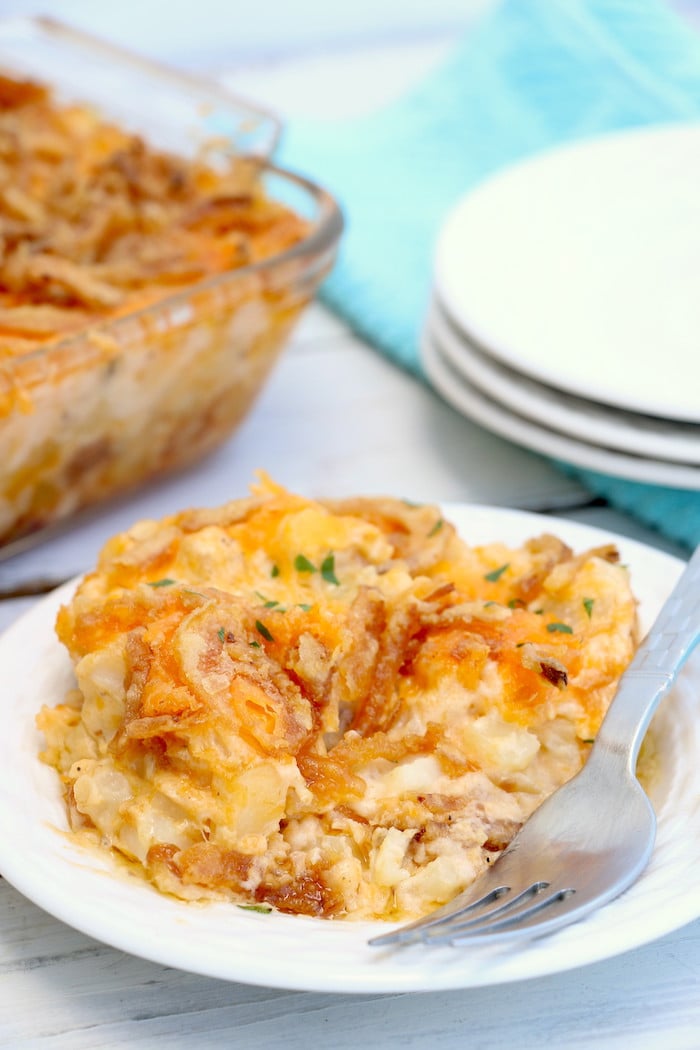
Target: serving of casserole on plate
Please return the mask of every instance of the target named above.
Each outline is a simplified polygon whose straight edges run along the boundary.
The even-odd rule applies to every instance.
[[[229,891],[192,901],[154,887],[140,861],[127,860],[87,825],[75,831],[68,822],[70,786],[78,771],[72,769],[64,782],[54,766],[40,759],[40,753],[47,750],[47,737],[36,728],[37,713],[45,707],[49,721],[56,708],[54,741],[62,731],[76,748],[79,733],[68,730],[71,717],[77,726],[81,718],[81,698],[76,693],[76,669],[54,626],[62,605],[72,611],[60,613],[65,626],[92,599],[96,611],[108,596],[107,582],[125,584],[128,544],[141,554],[132,564],[136,593],[166,594],[173,585],[147,586],[176,577],[154,561],[152,574],[145,572],[143,561],[147,529],[128,534],[108,550],[94,582],[73,602],[80,581],[73,581],[38,602],[0,637],[0,652],[7,717],[0,739],[0,761],[3,771],[3,804],[0,808],[0,868],[4,878],[50,914],[101,941],[153,961],[227,980],[286,988],[370,993],[474,987],[532,978],[601,960],[651,941],[699,917],[695,875],[700,859],[700,721],[697,716],[700,662],[691,658],[655,718],[651,776],[644,779],[658,817],[657,843],[650,863],[634,887],[584,921],[519,949],[462,951],[446,948],[384,950],[368,947],[367,940],[387,928],[386,920],[328,918],[284,912],[279,906],[256,900],[254,906],[236,906],[240,898]],[[601,570],[630,576],[638,603],[640,632],[647,630],[681,571],[682,563],[661,551],[576,523],[503,508],[449,504],[437,511],[417,510],[422,546],[425,541],[425,525],[432,531],[441,519],[456,526],[467,551],[492,551],[486,564],[473,563],[474,574],[462,573],[460,586],[474,585],[495,594],[478,603],[497,602],[510,608],[503,600],[524,563],[526,549],[533,537],[552,532],[575,552],[610,548],[611,542],[620,550],[620,563]],[[313,537],[305,532],[293,538],[294,562],[302,552],[317,571],[305,574],[289,562],[279,576],[264,576],[263,599],[251,593],[252,576],[238,593],[279,645],[285,638],[279,631],[285,612],[268,605],[282,596],[269,588],[278,581],[292,593],[302,589],[324,610],[344,608],[340,588],[347,596],[355,586],[353,568],[361,548],[344,546],[337,534],[328,535],[334,553],[333,568],[327,552],[299,540]],[[119,645],[117,620],[106,621],[103,642],[93,636],[93,656],[87,658],[84,670],[106,668]],[[184,587],[182,575],[168,601],[177,612],[177,602],[195,601],[195,596],[182,594],[185,589],[207,593],[222,591],[220,606],[212,601],[211,610],[227,608],[227,577],[218,565],[215,588]],[[209,525],[193,516],[189,520],[194,547],[204,564],[206,544],[221,530],[233,528],[221,519]],[[116,709],[106,701],[103,713],[94,698],[84,701],[86,716],[85,754],[97,741],[98,723],[90,720],[90,712],[107,720]],[[506,667],[516,668],[517,642],[508,646],[489,645],[488,663],[500,674]],[[172,547],[179,573],[184,573],[189,559],[182,515],[173,533],[182,538]],[[273,644],[253,624],[240,638],[259,643],[250,650],[274,658]],[[542,628],[549,642],[568,644],[556,650],[561,657],[576,646],[576,634]],[[426,633],[435,648],[457,625],[446,627],[431,623]],[[333,753],[334,736],[313,740],[317,760]],[[386,775],[394,761],[385,756],[374,767],[385,774],[369,780],[369,786],[388,785]],[[420,785],[394,780],[406,800],[419,803]],[[433,672],[446,684],[451,660],[442,653]],[[218,638],[219,623],[208,643],[213,654],[232,644]],[[437,742],[447,723],[425,736],[437,744],[431,755],[443,764]],[[411,751],[397,765],[424,761],[431,753]],[[582,722],[575,735],[579,756],[588,750]],[[156,769],[158,790],[167,784],[162,760]],[[380,542],[395,545],[403,531],[397,528],[394,541],[380,528]],[[142,671],[156,672],[158,649],[153,647],[153,663],[142,663]],[[473,708],[457,721],[473,731]],[[383,733],[401,740],[399,719]],[[193,725],[184,741],[196,749],[198,732]],[[573,625],[567,616],[543,620],[534,608],[539,621]],[[552,685],[557,707],[568,692]],[[309,627],[318,632],[319,608],[310,616]],[[519,552],[507,572],[505,550]],[[385,574],[368,564],[370,582]],[[539,741],[545,722],[528,729]],[[258,752],[254,763],[270,767],[270,760]],[[377,806],[383,801],[378,791],[365,800]],[[344,729],[349,743],[364,731]],[[587,588],[586,599],[593,597],[592,613],[603,611]],[[390,594],[380,583],[378,594],[386,604]],[[99,688],[114,689],[113,673]],[[216,566],[217,544],[210,551],[210,566]],[[427,542],[434,542],[447,526],[443,523]],[[410,690],[402,689],[404,717]],[[155,795],[144,795],[144,815]],[[487,572],[501,575],[496,581],[482,579]],[[45,755],[60,764],[69,760],[53,754]],[[452,689],[449,704],[465,692]],[[406,856],[405,871],[410,877],[412,857]],[[276,755],[281,763],[289,763],[288,752]],[[348,807],[359,815],[356,795]],[[133,737],[137,748],[147,743],[146,738]],[[506,760],[513,760],[514,750],[504,750]],[[225,772],[230,783],[233,778],[230,762]],[[331,636],[332,622],[326,621],[326,637]],[[202,610],[193,609],[195,627]],[[125,761],[128,752],[111,750]],[[60,712],[67,699],[72,712]],[[131,774],[114,766],[118,777]],[[447,713],[448,706],[436,711],[440,718]],[[183,747],[181,758],[188,760],[188,747]],[[367,741],[382,731],[368,731]],[[450,603],[445,592],[443,614]],[[369,523],[360,515],[365,534]],[[271,550],[269,534],[263,548]],[[199,743],[207,729],[202,723]],[[514,775],[525,784],[523,772]],[[334,574],[339,584],[325,578]],[[482,756],[487,741],[482,734]],[[427,800],[436,812],[436,800]],[[449,539],[450,552],[458,550]],[[111,787],[119,791],[119,778]],[[514,725],[517,737],[523,727]],[[374,646],[367,644],[369,658]]]
[[[301,177],[273,168],[264,158],[277,137],[274,121],[207,85],[152,67],[43,19],[0,24],[0,445],[0,545],[61,520],[78,509],[191,462],[221,442],[247,413],[293,326],[332,263],[342,224],[336,204],[324,191]]]
[[[188,900],[210,898],[334,919],[400,919],[417,916],[454,897],[494,860],[537,805],[581,767],[636,640],[636,608],[626,570],[611,543],[579,554],[551,534],[532,538],[520,547],[467,545],[438,509],[380,497],[317,502],[288,492],[263,477],[249,498],[139,524],[112,539],[57,620],[58,635],[74,662],[78,687],[57,707],[44,707],[38,722],[47,742],[42,756],[62,777],[71,827],[87,842],[105,845],[129,861],[159,889]]]

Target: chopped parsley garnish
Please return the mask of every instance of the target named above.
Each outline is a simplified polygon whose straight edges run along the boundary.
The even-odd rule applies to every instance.
[[[340,585],[335,573],[334,553],[330,553],[322,562],[320,571],[324,580],[335,585]]]
[[[444,524],[444,520],[440,517],[434,524],[428,533],[428,539],[434,536],[440,531]]]
[[[255,626],[258,632],[268,641],[273,642],[274,638],[269,630],[260,620],[255,620]]]
[[[553,633],[557,632],[560,633],[573,634],[573,630],[568,624],[555,621],[546,625],[547,632]]]
[[[172,585],[176,583],[177,581],[171,578],[163,578],[158,580],[149,582],[148,585],[154,588],[158,588]]]
[[[266,608],[273,608],[279,605],[279,601],[269,599],[258,591],[254,591],[255,594],[260,600]]]
[[[270,914],[273,910],[272,906],[265,904],[239,904],[238,907],[243,910],[246,910],[263,914]]]
[[[278,565],[273,564],[270,571],[270,577],[274,578],[280,575],[280,570]]]
[[[224,628],[225,627],[220,627],[217,632],[217,634],[219,638],[222,643],[225,641],[226,636],[226,632]]]
[[[582,740],[582,743],[592,745],[594,742],[594,738],[586,738]]]
[[[591,618],[594,604],[594,599],[590,598],[583,598],[583,605],[589,619]]]
[[[261,648],[261,645],[258,641],[254,640],[249,643],[251,647]]]
[[[294,562],[294,566],[297,571],[304,573],[313,573],[317,571],[315,567],[306,556],[302,554],[298,554],[295,558]]]
[[[310,611],[313,607],[311,604],[303,603],[299,603],[298,606],[300,608],[304,611],[306,612]]]
[[[507,603],[509,608],[512,609],[521,608],[525,607],[525,603],[522,599],[518,598],[512,598]]]
[[[503,574],[506,572],[510,565],[510,563],[504,563],[504,564],[488,573],[484,575],[484,579],[490,582],[497,582]]]

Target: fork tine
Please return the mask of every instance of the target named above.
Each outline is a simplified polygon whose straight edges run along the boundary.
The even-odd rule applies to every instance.
[[[490,905],[485,898],[467,911],[462,911],[452,916],[446,916],[443,920],[423,929],[421,939],[428,941],[437,940],[449,933],[482,926],[495,927],[498,921],[513,921],[523,914],[528,914],[537,899],[541,900],[541,894],[551,886],[548,882],[539,881],[514,894],[505,893]],[[477,905],[482,905],[477,909]]]
[[[498,885],[487,893],[467,901],[460,907],[455,906],[455,901],[438,909],[429,915],[389,932],[370,939],[368,943],[374,947],[406,944],[420,939],[422,931],[468,914],[483,906],[493,903],[511,890],[507,885]]]
[[[454,945],[483,941],[495,941],[499,933],[503,939],[521,935],[534,936],[546,928],[551,931],[553,921],[563,921],[562,911],[554,912],[549,921],[544,913],[551,913],[553,908],[575,894],[574,889],[560,889],[541,897],[542,890],[533,892],[525,891],[514,900],[512,911],[504,907],[487,915],[462,922],[446,923],[425,930],[421,938],[424,943],[437,944],[448,943]]]
[[[370,939],[368,943],[375,947],[406,945],[423,939],[423,932],[434,927],[459,920],[491,905],[510,893],[513,885],[525,886],[527,891],[539,882],[534,872],[521,872],[518,862],[518,846],[522,830],[500,857],[497,862],[481,874],[479,878],[458,897],[427,915],[397,929]],[[510,904],[514,905],[517,898],[511,897]]]

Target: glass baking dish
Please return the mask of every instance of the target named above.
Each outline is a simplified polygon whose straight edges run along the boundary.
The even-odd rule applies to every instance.
[[[281,135],[282,125],[275,115],[233,95],[215,83],[165,67],[47,17],[17,17],[0,20],[0,69],[52,86],[57,99],[62,102],[91,103],[106,118],[141,135],[153,146],[181,154],[191,154],[221,135],[223,151],[233,148],[238,152],[270,159]]]
[[[16,19],[0,24],[0,70],[49,85],[58,100],[93,105],[100,114],[167,150],[183,155],[215,142],[223,156],[252,154],[265,194],[306,220],[305,236],[291,247],[256,262],[207,277],[133,311],[95,323],[84,330],[46,342],[18,356],[3,356],[0,340],[0,557],[15,547],[17,539],[52,526],[85,507],[191,463],[223,441],[246,415],[300,314],[333,264],[342,226],[340,210],[330,195],[307,179],[273,166],[266,158],[277,140],[279,126],[273,118],[232,98],[218,88],[163,69],[45,19]]]

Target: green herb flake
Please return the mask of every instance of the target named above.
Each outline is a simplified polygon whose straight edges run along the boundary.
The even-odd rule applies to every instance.
[[[171,578],[163,578],[158,580],[149,582],[148,585],[154,588],[157,588],[174,585],[177,581]]]
[[[297,571],[304,573],[313,573],[317,571],[315,567],[306,556],[302,554],[298,554],[295,558],[294,562],[294,566]]]
[[[273,910],[272,906],[265,904],[239,904],[238,907],[242,910],[250,911],[263,914],[270,914]]]
[[[594,738],[586,738],[581,741],[581,742],[585,744],[592,745],[594,742]]]
[[[573,630],[569,625],[557,621],[546,624],[547,631],[551,633],[560,633],[573,634]]]
[[[270,575],[272,578],[279,577],[280,573],[279,565],[273,564],[270,571]]]
[[[334,553],[330,553],[323,561],[321,565],[321,575],[325,581],[335,585],[340,585],[335,573]]]
[[[434,524],[428,533],[428,538],[431,538],[437,534],[442,528],[444,524],[444,519],[439,518]]]
[[[224,628],[225,627],[220,627],[217,632],[218,637],[222,643],[225,641],[226,636],[226,632]]]
[[[261,648],[261,643],[255,640],[249,643],[251,647],[260,648]]]
[[[594,604],[594,599],[590,598],[583,598],[583,605],[589,619],[591,618]]]
[[[279,601],[269,599],[258,591],[254,591],[255,594],[266,608],[274,608],[279,605]]]
[[[509,609],[524,608],[525,606],[525,602],[518,598],[513,598],[508,601],[507,605]]]
[[[255,626],[257,630],[267,641],[274,642],[274,638],[269,630],[260,620],[255,620]]]
[[[510,563],[504,563],[504,564],[488,573],[484,575],[484,579],[490,582],[497,582],[510,566]]]
[[[297,607],[301,609],[306,612],[310,611],[313,607],[311,604],[303,603],[299,603]]]

